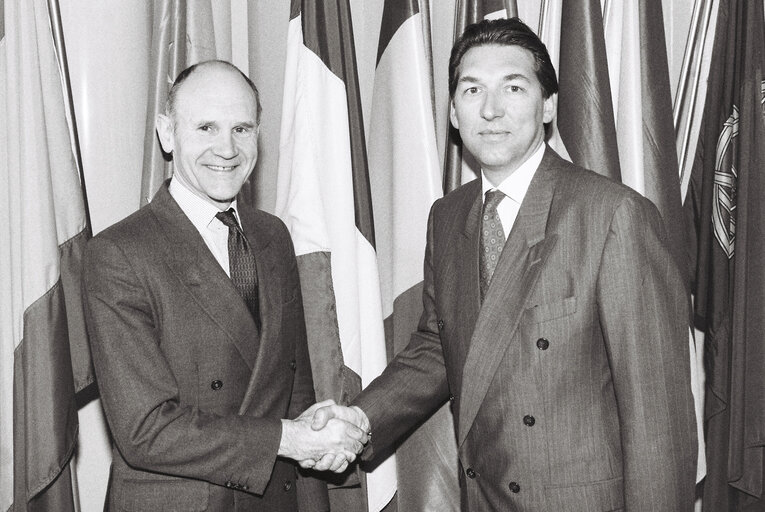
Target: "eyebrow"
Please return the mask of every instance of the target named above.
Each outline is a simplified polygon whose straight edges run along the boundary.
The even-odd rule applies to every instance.
[[[531,80],[525,75],[521,73],[510,73],[512,74],[505,75],[502,79],[502,81],[521,80],[528,82]],[[472,83],[479,83],[482,81],[475,77],[469,75],[465,75],[458,78],[458,83],[465,83],[463,82]]]

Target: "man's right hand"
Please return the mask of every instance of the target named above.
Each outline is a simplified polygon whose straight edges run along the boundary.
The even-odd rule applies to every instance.
[[[364,424],[357,415],[346,412],[331,399],[313,405],[294,420],[282,419],[282,435],[278,455],[296,460],[301,467],[339,472],[343,472],[362,450],[368,439],[368,420]],[[322,413],[318,421],[315,417],[315,413],[326,408],[330,409]],[[359,428],[357,423],[360,423],[367,428]],[[361,413],[365,421],[366,416]]]

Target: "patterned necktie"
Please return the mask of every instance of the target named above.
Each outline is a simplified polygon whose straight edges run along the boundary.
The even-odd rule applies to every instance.
[[[218,212],[215,216],[229,228],[228,245],[230,276],[233,283],[243,298],[259,330],[261,326],[260,321],[258,291],[258,280],[255,259],[248,243],[236,220],[233,208],[231,208],[226,211]]]
[[[480,261],[480,285],[481,303],[487,292],[495,269],[498,262],[505,243],[505,236],[500,218],[497,211],[497,206],[505,196],[501,191],[497,190],[487,191],[482,213]]]

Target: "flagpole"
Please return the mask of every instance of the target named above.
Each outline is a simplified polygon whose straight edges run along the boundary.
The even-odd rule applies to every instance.
[[[701,0],[704,2],[702,31],[700,41],[700,49],[695,52],[697,56],[696,68],[692,82],[690,104],[683,128],[681,149],[679,153],[679,162],[680,182],[682,184],[688,171],[686,167],[688,147],[690,143],[691,135],[691,130],[701,77],[703,56],[711,17],[713,0]],[[679,100],[679,96],[676,96],[676,104]],[[678,133],[676,124],[676,133]],[[694,42],[698,43],[699,39]]]
[[[537,32],[540,38],[544,41],[549,40],[543,32],[545,25],[546,19],[549,14],[550,4],[549,0],[543,0],[540,9],[540,16],[538,30]]]
[[[64,94],[64,106],[67,117],[73,153],[82,191],[85,218],[89,230],[92,225],[90,216],[81,154],[72,92],[70,83],[68,66],[59,4],[59,0],[47,0],[51,30],[61,78],[61,84]]]
[[[698,37],[698,27],[701,15],[701,4],[706,0],[695,0],[691,18],[691,22],[685,47],[678,85],[675,97],[673,112],[673,122],[676,132],[679,127],[679,119],[681,114],[685,96],[687,92],[687,84],[691,66],[691,60],[697,55],[694,51]]]

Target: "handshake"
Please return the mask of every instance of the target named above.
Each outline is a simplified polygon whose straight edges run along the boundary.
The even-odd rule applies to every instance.
[[[302,468],[324,471],[328,470],[338,473],[344,472],[362,450],[371,436],[369,420],[364,412],[356,406],[347,407],[338,405],[332,400],[325,400],[310,407],[294,420],[282,419],[282,435],[278,455],[297,461]]]

